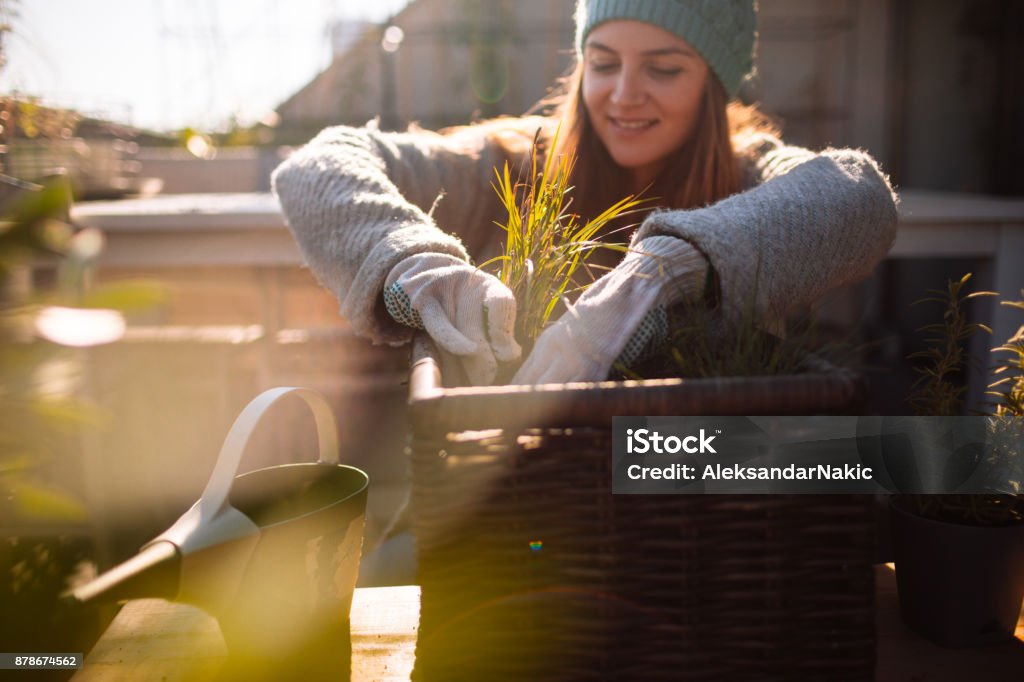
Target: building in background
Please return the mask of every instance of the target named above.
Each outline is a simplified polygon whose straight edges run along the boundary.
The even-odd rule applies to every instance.
[[[787,141],[811,147],[846,146],[866,148],[878,158],[901,186],[985,193],[1024,194],[1024,174],[1013,170],[1024,149],[1024,136],[1018,123],[1024,119],[1024,4],[1013,0],[760,0],[760,41],[756,77],[741,93],[783,122]],[[500,114],[519,115],[532,108],[572,63],[574,0],[414,0],[389,23],[400,30],[386,38],[387,26],[359,25],[347,29],[349,44],[321,74],[279,106],[278,141],[293,144],[305,141],[322,128],[334,124],[360,125],[379,116],[384,127],[400,128],[414,122],[430,129]]]
[[[414,0],[386,25],[366,27],[348,49],[336,56],[330,66],[278,108],[281,133],[290,138],[338,123],[360,125],[379,116],[384,127],[401,127],[413,121],[429,128],[465,123],[473,119],[503,114],[522,114],[539,101],[570,65],[573,36],[572,14],[575,0],[516,1],[512,0]]]

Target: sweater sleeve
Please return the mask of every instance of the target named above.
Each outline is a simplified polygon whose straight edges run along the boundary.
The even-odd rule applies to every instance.
[[[272,186],[306,263],[320,282],[338,298],[341,315],[348,319],[354,331],[378,343],[401,344],[410,338],[412,330],[394,322],[385,311],[381,294],[386,276],[394,265],[410,255],[431,251],[469,260],[467,249],[456,234],[491,229],[487,216],[487,199],[493,195],[490,185],[494,166],[501,162],[498,146],[468,127],[459,135],[447,136],[429,132],[384,133],[370,127],[358,128],[339,126],[326,129],[282,163],[273,173]],[[442,214],[445,229],[439,226]]]
[[[885,256],[895,239],[897,219],[897,198],[886,177],[866,152],[830,149],[818,154],[799,148],[782,145],[777,139],[762,135],[740,151],[750,162],[746,177],[756,186],[703,209],[660,211],[646,218],[633,241],[652,235],[673,235],[687,240],[706,256],[718,276],[722,306],[726,318],[736,321],[753,310],[755,323],[772,329],[792,311],[806,307],[834,288],[865,278]]]

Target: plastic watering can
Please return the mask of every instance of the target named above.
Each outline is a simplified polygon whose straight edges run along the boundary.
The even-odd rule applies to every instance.
[[[274,388],[259,395],[241,412],[226,437],[211,477],[199,500],[167,530],[145,545],[137,555],[72,592],[73,599],[84,601],[158,597],[197,605],[218,619],[229,653],[228,667],[244,678],[308,673],[317,678],[347,676],[350,651],[348,619],[360,561],[368,482],[365,472],[338,463],[337,433],[332,412],[320,394],[301,388]],[[257,424],[270,407],[286,396],[300,397],[313,413],[318,434],[319,456],[318,462],[275,466],[235,476],[243,454]]]

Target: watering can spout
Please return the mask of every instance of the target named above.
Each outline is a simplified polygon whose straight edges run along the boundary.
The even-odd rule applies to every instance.
[[[82,603],[97,601],[112,602],[141,598],[161,598],[172,600],[178,596],[181,567],[181,554],[173,542],[159,541],[145,546],[138,554],[101,575],[94,580],[72,591],[70,596]]]

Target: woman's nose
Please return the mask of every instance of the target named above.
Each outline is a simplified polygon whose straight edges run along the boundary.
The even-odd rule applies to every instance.
[[[638,76],[624,69],[623,69],[616,80],[611,99],[616,104],[627,105],[643,103],[644,93]]]

